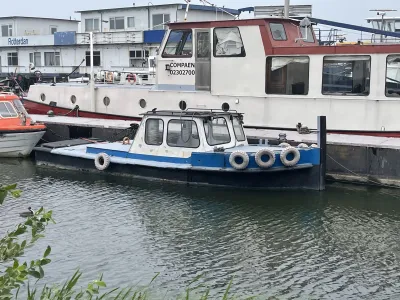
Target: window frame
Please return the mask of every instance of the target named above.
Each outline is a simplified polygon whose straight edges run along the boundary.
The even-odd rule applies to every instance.
[[[58,32],[58,26],[54,25],[50,25],[50,34],[53,35],[57,32]],[[55,29],[55,32],[52,32],[53,29]]]
[[[384,93],[386,98],[398,100],[395,98],[400,98],[400,94],[397,96],[388,96],[387,90],[387,86],[388,65],[388,61],[389,57],[397,56],[400,60],[400,54],[390,54],[386,56],[386,60],[385,75],[385,80]],[[400,83],[398,83],[399,85],[400,87]]]
[[[169,13],[156,13],[151,16],[152,18],[152,30],[165,30],[167,26],[166,24],[165,17],[167,14],[169,17],[169,21],[167,22],[171,22],[171,14]],[[163,16],[161,24],[154,24],[154,16],[158,16],[161,15]],[[158,28],[158,27],[162,27],[163,28]]]
[[[353,96],[366,97],[370,95],[371,93],[371,87],[372,61],[371,55],[363,54],[358,54],[360,55],[354,54],[345,55],[347,54],[341,54],[343,55],[324,55],[323,57],[322,72],[321,93],[322,95],[327,96],[342,96],[340,97]],[[335,57],[335,56],[339,57],[344,56],[354,57],[365,56],[369,58],[370,70],[369,79],[369,89],[367,94],[355,93],[347,93],[345,94],[337,92],[338,93],[325,93],[323,92],[324,82],[323,74],[325,59],[325,57]],[[385,81],[385,89],[386,87],[386,79]]]
[[[8,66],[18,66],[19,64],[19,57],[18,52],[7,52],[7,60]],[[16,58],[16,64],[12,63],[11,65],[10,63],[10,58],[12,62],[13,59]],[[13,55],[14,53],[15,55],[15,56]]]
[[[306,96],[309,94],[310,86],[310,56],[308,55],[293,55],[295,56],[287,55],[270,55],[272,56],[267,56],[265,62],[266,62],[266,66],[265,68],[266,72],[265,81],[265,93],[268,95],[277,95],[296,96]],[[284,57],[304,58],[308,58],[308,88],[305,94],[292,94],[272,93],[268,93],[268,71],[269,71],[267,67],[268,67],[268,59],[271,58],[271,59],[275,57],[279,58],[281,57],[286,58]]]
[[[126,28],[135,28],[135,17],[133,16],[128,16],[126,22]],[[129,26],[129,19],[133,19],[133,26]]]
[[[94,67],[98,67],[101,66],[101,51],[97,50],[99,51],[93,51],[93,65]],[[90,67],[90,51],[85,51],[85,56],[86,66],[89,67]],[[98,65],[96,64],[95,63],[96,60],[95,57],[99,57],[99,63]],[[94,54],[98,52],[98,53],[100,54],[96,55]]]
[[[167,128],[167,134],[166,143],[169,147],[176,148],[181,148],[194,149],[198,149],[201,145],[199,132],[197,124],[197,122],[191,119],[171,119],[168,121]],[[170,145],[168,142],[169,130],[169,126],[172,120],[173,121],[177,122],[176,121],[180,122],[184,121],[188,122],[192,122],[195,124],[197,133],[199,135],[198,142],[198,146],[196,147],[192,147],[176,146]],[[182,122],[181,125],[182,127]]]
[[[145,125],[144,140],[145,144],[151,146],[160,146],[164,143],[164,139],[165,127],[164,120],[161,118],[148,118],[146,121]],[[149,144],[147,140],[147,122],[150,120],[161,120],[163,126],[162,135],[162,140],[160,144]]]
[[[233,130],[235,137],[238,142],[242,142],[246,141],[246,135],[244,131],[244,129],[238,117],[237,116],[233,116],[235,117],[232,117],[231,121]],[[234,120],[235,118],[238,122],[239,123],[241,132],[243,136],[243,139],[241,140],[239,139],[235,130]]]
[[[55,51],[51,52],[44,52],[44,66],[49,67],[57,67],[61,66],[61,52],[59,51]],[[48,54],[52,53],[54,56],[54,65],[48,64],[46,62],[46,53]],[[59,63],[57,65],[57,56],[58,58]]]
[[[93,18],[95,17],[91,18],[85,19],[85,32],[95,32],[100,31],[100,19],[98,18]],[[91,20],[92,24],[92,28],[93,28],[92,30],[88,30],[86,27],[86,22],[88,21]],[[94,25],[95,25],[95,20],[98,20],[98,28],[96,29]]]
[[[33,63],[35,67],[41,67],[42,65],[41,61],[42,55],[41,57],[41,52],[30,52],[29,55],[29,59],[30,63]],[[36,60],[37,60],[37,53],[39,56],[40,63],[38,64]]]
[[[0,26],[1,28],[1,36],[4,37],[12,37],[13,35],[13,25],[11,24],[3,24]],[[3,36],[3,32],[2,31],[4,26],[7,26],[7,36]]]
[[[191,29],[175,29],[177,30],[172,30],[170,31],[167,39],[163,48],[162,57],[163,58],[191,58],[193,57],[194,43],[194,37],[193,30]],[[169,39],[170,38],[172,33],[177,31],[184,32],[188,32],[190,31],[192,42],[191,40],[192,45],[191,50],[191,55],[180,55],[170,54],[166,54],[165,51],[167,47]],[[187,39],[188,38],[186,38],[184,46],[186,45]],[[183,48],[184,48],[183,46],[182,50],[183,52]]]
[[[247,53],[246,52],[246,48],[243,41],[241,34],[241,32],[238,26],[233,26],[229,27],[216,27],[213,29],[213,33],[212,38],[213,36],[213,41],[212,45],[213,49],[212,50],[214,58],[239,58],[246,57]],[[228,28],[237,28],[239,33],[240,38],[243,44],[244,52],[244,54],[230,55],[216,55],[216,41],[217,41],[216,37],[216,33],[215,33],[217,29],[226,29]]]
[[[207,145],[212,146],[217,146],[231,143],[232,141],[232,137],[229,129],[228,122],[225,117],[220,116],[222,117],[217,117],[212,119],[211,122],[217,119],[224,119],[226,123],[226,127],[228,132],[229,137],[229,141],[228,142],[224,142],[217,144],[210,144],[208,140],[206,128],[205,125],[206,127],[207,122],[203,122],[203,127],[207,144]]]
[[[14,107],[13,104],[8,101],[0,101],[0,105],[2,103],[4,103],[5,107],[9,113],[11,115],[6,117],[1,114],[1,111],[0,114],[0,118],[6,119],[10,118],[14,118],[18,117],[18,113]],[[12,115],[9,109],[6,104],[8,103],[11,106],[14,113],[14,115]]]
[[[299,27],[300,34],[303,42],[308,43],[315,43],[315,39],[314,32],[312,28],[312,25],[305,27]],[[306,28],[304,29],[309,30],[312,38],[312,42],[311,40],[306,40],[302,33],[301,28]],[[309,34],[308,36],[308,31],[307,34],[308,39],[310,39]]]
[[[273,40],[278,41],[286,41],[288,40],[287,36],[286,29],[283,23],[275,22],[269,22],[269,27]],[[282,26],[285,38],[286,39],[275,39],[271,26],[271,24],[276,25],[280,25]]]
[[[110,17],[109,20],[110,26],[109,24],[109,29],[112,30],[118,31],[119,30],[124,31],[125,29],[125,17],[121,16],[117,16],[115,17]],[[117,22],[117,18],[118,20],[122,19],[123,21],[123,28],[116,28]],[[111,28],[111,20],[113,20],[114,24],[114,28]]]

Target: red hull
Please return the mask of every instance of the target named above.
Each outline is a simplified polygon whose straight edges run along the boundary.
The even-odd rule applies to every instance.
[[[78,112],[75,110],[71,112],[71,110],[66,108],[54,107],[44,104],[39,103],[24,99],[24,105],[29,114],[33,114],[46,115],[49,110],[53,111],[55,115],[60,115],[74,117],[94,118],[101,119],[124,120],[140,121],[142,119],[140,117],[136,117],[117,115],[98,113],[83,111],[79,110]],[[328,133],[335,134],[360,135],[364,136],[368,136],[387,137],[400,138],[400,131],[362,131],[332,130],[328,130]],[[265,129],[288,130],[294,130],[291,128],[269,128],[265,127]]]

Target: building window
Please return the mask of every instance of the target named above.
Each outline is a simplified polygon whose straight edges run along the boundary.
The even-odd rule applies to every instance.
[[[11,103],[7,102],[0,102],[0,117],[6,118],[13,117],[17,117],[18,115],[15,110]]]
[[[171,31],[162,55],[162,57],[192,57],[192,50],[193,46],[192,39],[192,30],[174,30]]]
[[[305,42],[314,43],[314,39],[312,27],[311,26],[303,27],[305,26],[300,26],[300,30],[301,36],[304,40]]]
[[[365,96],[369,94],[370,88],[370,56],[325,56],[323,63],[323,71],[322,94],[353,95]]]
[[[216,118],[211,119],[213,120],[208,120],[204,123],[204,127],[206,136],[207,143],[211,146],[219,145],[223,144],[230,143],[231,139],[229,132],[229,131],[226,120],[227,119],[220,117]]]
[[[309,57],[292,56],[294,57],[268,57],[266,63],[266,94],[272,94],[297,95],[307,95],[309,87]]]
[[[285,30],[284,25],[280,23],[271,23],[269,24],[273,39],[276,40],[282,41],[287,40],[287,38]]]
[[[150,57],[149,56],[149,51],[147,50],[131,50],[133,51],[129,51],[129,62],[131,67],[147,67],[147,62],[146,58]]]
[[[9,37],[13,36],[13,27],[10,23],[10,25],[2,25],[1,27],[2,37]]]
[[[400,97],[400,55],[390,55],[387,57],[386,76],[385,95],[388,97]]]
[[[18,66],[18,53],[16,52],[12,52],[14,53],[9,53],[7,54],[8,60],[8,66]]]
[[[60,52],[45,52],[44,54],[45,62],[45,66],[60,66]]]
[[[29,53],[29,57],[30,63],[31,63],[35,66],[41,66],[41,53],[39,52],[35,52],[33,53]]]
[[[156,30],[163,30],[167,28],[166,23],[170,22],[170,15],[168,14],[156,14],[152,16],[153,20],[153,29]]]
[[[167,140],[167,144],[172,147],[194,148],[198,148],[200,145],[200,141],[198,133],[198,129],[195,121],[189,120],[172,120],[168,122]]]
[[[99,31],[99,19],[97,18],[93,18],[95,19],[85,19],[85,30],[86,32]]]
[[[154,145],[158,146],[162,144],[163,142],[164,124],[163,120],[159,119],[149,119],[146,121],[145,132],[145,143],[149,145]]]
[[[135,26],[135,21],[134,17],[128,17],[127,20],[127,27],[130,28],[134,28]]]
[[[101,66],[101,58],[100,51],[93,51],[93,65],[96,66]],[[86,66],[90,66],[91,64],[90,55],[90,51],[86,51]]]
[[[113,17],[115,18],[110,18],[110,30],[121,30],[125,29],[125,21],[124,17]]]
[[[50,26],[50,31],[51,35],[55,35],[53,34],[57,32],[57,26]]]
[[[214,57],[245,57],[246,55],[245,50],[239,29],[235,27],[230,28],[214,28]]]

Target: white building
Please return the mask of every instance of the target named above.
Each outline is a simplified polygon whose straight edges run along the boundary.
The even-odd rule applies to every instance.
[[[118,8],[77,11],[81,16],[81,32],[78,32],[78,21],[68,20],[44,19],[40,18],[28,18],[32,24],[24,27],[21,19],[15,24],[9,21],[14,18],[6,18],[0,19],[4,33],[12,35],[11,42],[8,36],[3,37],[0,44],[0,56],[2,60],[0,66],[0,73],[3,78],[11,73],[27,75],[40,72],[45,77],[49,78],[66,76],[74,72],[70,77],[76,77],[89,73],[90,64],[89,41],[88,32],[94,32],[94,59],[95,73],[102,70],[115,71],[128,71],[147,67],[145,58],[156,53],[158,47],[164,35],[166,23],[184,21],[186,5],[178,4],[168,4],[164,5],[136,6]],[[223,20],[232,19],[239,14],[238,10],[226,8],[222,10],[214,7],[198,5],[190,5],[188,16],[188,21]],[[34,64],[35,70],[30,69],[30,63]]]

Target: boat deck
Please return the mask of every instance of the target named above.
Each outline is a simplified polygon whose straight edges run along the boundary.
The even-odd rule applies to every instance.
[[[130,127],[130,124],[135,123],[140,124],[140,122],[136,121],[113,120],[76,117],[58,116],[50,117],[46,115],[31,115],[33,120],[47,124],[54,124],[72,126],[86,127],[107,128],[111,129],[122,130]],[[340,134],[327,134],[327,144],[356,146],[373,147],[397,149],[400,149],[400,138],[375,137],[371,136],[364,136]],[[277,139],[280,133],[285,133],[288,140],[310,144],[317,143],[317,133],[301,134],[295,131],[274,130],[262,129],[253,129],[245,128],[246,135],[250,139],[259,139],[263,140],[268,139]]]

